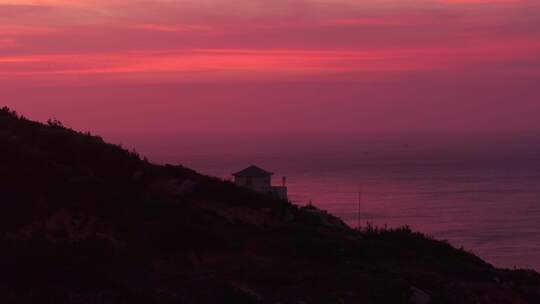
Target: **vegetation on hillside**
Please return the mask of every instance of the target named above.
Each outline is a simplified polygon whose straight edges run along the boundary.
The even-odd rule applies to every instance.
[[[56,120],[43,124],[30,121],[5,108],[0,110],[0,242],[0,303],[275,303],[540,303],[540,276],[533,271],[496,269],[472,254],[405,228],[394,230],[369,228],[359,231],[350,228],[337,218],[314,208],[302,208],[288,202],[235,187],[232,183],[199,174],[182,166],[152,164],[134,152],[105,142],[99,137],[69,129]]]

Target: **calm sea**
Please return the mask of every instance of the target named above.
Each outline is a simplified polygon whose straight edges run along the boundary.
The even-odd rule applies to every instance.
[[[357,226],[358,194],[362,193],[360,213],[363,226],[368,222],[378,226],[397,227],[407,225],[417,230],[473,252],[496,266],[540,269],[540,157],[536,149],[525,148],[525,153],[517,153],[510,148],[507,152],[494,155],[487,150],[481,150],[456,152],[451,149],[441,150],[419,150],[406,146],[372,152],[350,151],[346,149],[323,152],[308,151],[293,153],[276,152],[260,154],[254,153],[240,156],[234,153],[217,153],[186,155],[168,158],[205,173],[229,179],[230,174],[250,164],[256,164],[275,173],[274,183],[279,184],[282,176],[286,176],[291,200],[302,206],[310,201],[338,216],[352,226]]]

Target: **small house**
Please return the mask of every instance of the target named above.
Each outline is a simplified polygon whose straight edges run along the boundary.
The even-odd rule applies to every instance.
[[[273,173],[260,168],[256,166],[252,165],[252,166],[233,174],[235,184],[240,187],[244,187],[262,193],[266,193],[271,194],[281,199],[287,199],[287,189],[285,184],[286,180],[283,176],[283,182],[282,186],[272,186],[272,177]]]

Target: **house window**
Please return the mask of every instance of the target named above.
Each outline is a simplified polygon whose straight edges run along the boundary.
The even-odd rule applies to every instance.
[[[248,186],[252,186],[253,184],[253,182],[252,177],[246,177],[246,185]]]

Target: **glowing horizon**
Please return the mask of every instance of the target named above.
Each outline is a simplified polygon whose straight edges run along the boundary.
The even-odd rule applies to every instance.
[[[237,119],[252,99],[257,106],[249,106],[246,114],[258,118],[250,122],[255,133],[271,128],[277,134],[286,133],[285,129],[322,131],[309,126],[310,119],[322,119],[329,133],[358,130],[449,129],[465,132],[476,129],[540,130],[537,120],[539,89],[533,84],[540,75],[540,3],[530,0],[390,0],[371,2],[344,0],[299,0],[259,1],[238,0],[156,1],[143,0],[131,1],[0,0],[0,92],[8,105],[37,118],[58,116],[75,126],[112,134],[142,131],[170,114],[164,105],[182,117],[181,121],[160,129],[152,128],[157,135],[166,132],[166,128],[184,129],[186,124],[198,126],[208,133],[235,133],[242,129]],[[105,103],[108,111],[120,119],[134,119],[143,125],[123,127],[103,119],[103,113],[83,112],[72,109]],[[146,120],[125,113],[126,106],[142,114],[149,105],[163,110],[155,113],[156,120]],[[283,108],[278,117],[265,116],[269,107]],[[229,116],[219,115],[225,108],[213,105],[228,103]],[[215,86],[231,86],[226,90],[212,92]],[[98,126],[87,123],[92,119],[103,122]],[[198,121],[211,118],[215,120],[204,125]],[[241,94],[249,86],[250,96]],[[301,83],[313,84],[299,89]],[[341,113],[333,108],[347,108]]]

